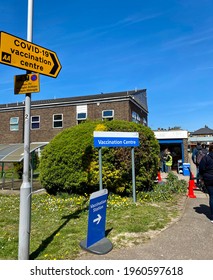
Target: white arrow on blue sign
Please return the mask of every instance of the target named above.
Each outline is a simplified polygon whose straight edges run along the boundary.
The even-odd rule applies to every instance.
[[[100,222],[102,218],[103,217],[99,214],[98,213],[97,218],[96,217],[93,221],[93,223],[96,223],[98,225]]]
[[[90,198],[89,211],[88,223],[87,238],[87,244],[86,242],[87,247],[89,247],[99,241],[105,237],[105,233],[106,215],[107,200],[108,196],[108,192],[107,188],[102,190],[98,191],[91,194]]]
[[[93,133],[94,139],[94,147],[134,147],[139,146],[139,133],[137,132],[118,132],[100,131],[94,131],[94,135]]]

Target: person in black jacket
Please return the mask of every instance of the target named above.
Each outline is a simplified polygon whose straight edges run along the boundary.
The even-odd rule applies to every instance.
[[[209,153],[205,156],[202,159],[199,165],[199,172],[201,180],[203,180],[204,184],[206,187],[208,191],[209,197],[209,202],[211,214],[211,221],[213,224],[213,144],[210,144],[209,147]]]
[[[200,142],[197,142],[197,146],[193,149],[192,156],[192,160],[193,162],[196,166],[196,171],[197,185],[199,185],[199,165],[196,160],[198,152],[202,150],[202,147]]]

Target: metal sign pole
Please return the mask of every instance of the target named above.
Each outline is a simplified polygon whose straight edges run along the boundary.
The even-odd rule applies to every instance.
[[[31,216],[31,185],[29,181],[30,157],[30,120],[31,116],[30,112],[31,108],[31,93],[26,94],[25,101],[25,109],[24,132],[24,154],[23,177],[23,181],[20,190],[20,205],[19,228],[19,237],[18,260],[29,260],[30,244],[30,238]],[[32,41],[32,37],[33,7],[33,0],[28,0],[28,14],[27,35],[27,39],[30,43]]]
[[[134,152],[134,148],[133,146],[131,150],[132,166],[132,180],[133,196],[133,202],[136,203],[136,190],[135,175],[135,165]]]
[[[102,178],[102,148],[99,148],[99,190],[102,190],[103,189]]]

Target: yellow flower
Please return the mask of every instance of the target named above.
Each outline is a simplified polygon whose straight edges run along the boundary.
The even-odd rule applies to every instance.
[[[95,131],[106,131],[107,129],[105,125],[103,124],[98,124],[95,129]]]

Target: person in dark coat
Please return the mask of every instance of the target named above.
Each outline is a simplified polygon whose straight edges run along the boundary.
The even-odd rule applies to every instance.
[[[197,165],[196,158],[197,155],[199,150],[202,150],[202,147],[200,142],[197,142],[197,144],[195,148],[193,150],[192,155],[192,159],[193,163],[197,166],[196,167],[199,167]]]
[[[161,151],[160,156],[160,166],[161,172],[167,172],[166,161],[168,152],[168,148],[164,149],[166,150]]]
[[[198,187],[200,182],[199,179],[199,165],[201,160],[203,156],[207,154],[208,151],[206,147],[206,144],[200,144],[200,142],[198,142],[196,147],[193,151],[192,158],[193,162],[196,166],[196,175],[197,181],[197,185]]]
[[[192,156],[192,160],[193,162],[196,166],[196,171],[197,185],[199,185],[199,164],[197,164],[196,159],[197,155],[200,150],[202,150],[202,147],[200,142],[197,142],[197,144],[195,148],[193,149]]]
[[[207,189],[209,196],[209,203],[211,214],[211,221],[213,224],[213,144],[210,144],[209,147],[209,153],[205,156],[202,159],[199,165],[199,169],[200,179],[203,180],[204,184]]]

